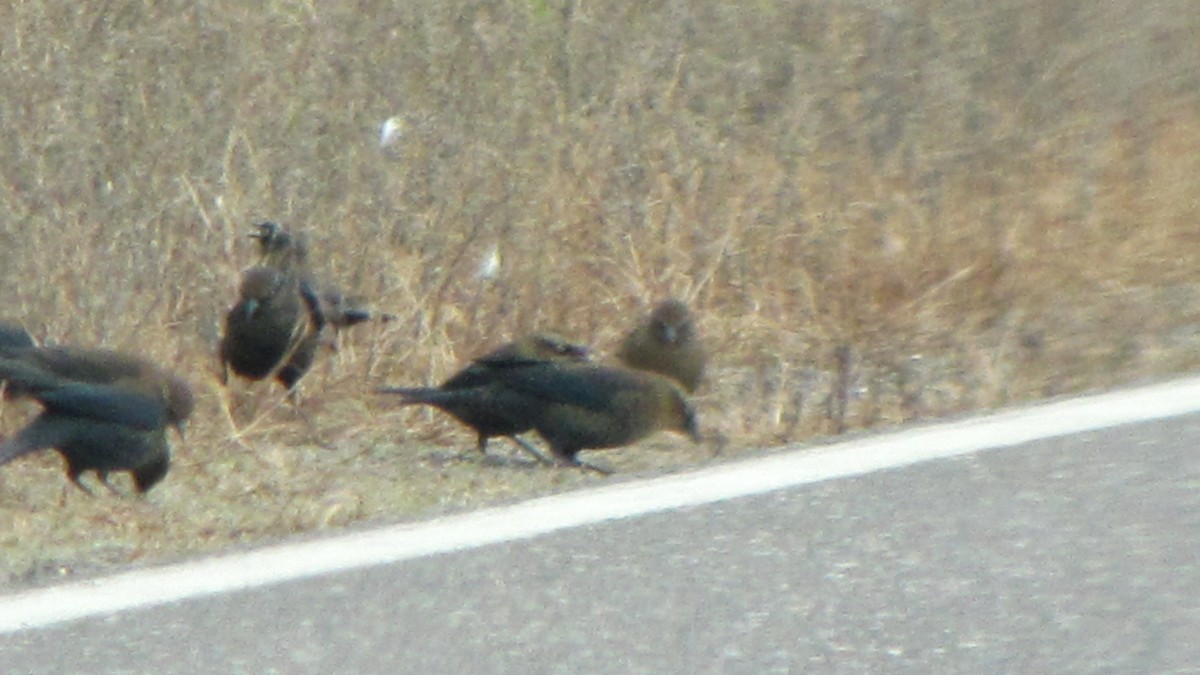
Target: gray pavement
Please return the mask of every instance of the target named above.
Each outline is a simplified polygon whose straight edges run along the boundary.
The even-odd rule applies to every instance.
[[[1065,437],[685,509],[566,530],[530,539],[96,618],[0,636],[1,673],[492,673],[1200,673],[1200,415]]]

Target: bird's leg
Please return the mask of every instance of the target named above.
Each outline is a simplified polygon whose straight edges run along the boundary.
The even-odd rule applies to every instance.
[[[84,492],[90,496],[95,498],[95,493],[81,481],[81,477],[82,471],[73,467],[68,469],[68,476],[71,482]]]
[[[590,463],[579,460],[576,460],[576,466],[583,470],[591,471],[603,476],[608,476],[614,473],[613,469]]]
[[[110,493],[119,497],[123,497],[126,496],[108,481],[108,472],[104,471],[97,471],[97,475],[99,480]]]
[[[287,387],[286,394],[287,400],[294,408],[298,409],[301,404],[301,398],[297,383],[294,383]]]
[[[518,436],[514,436],[507,437],[519,446],[521,449],[533,457],[541,464],[547,466],[553,466],[555,462],[542,454],[526,441]]]

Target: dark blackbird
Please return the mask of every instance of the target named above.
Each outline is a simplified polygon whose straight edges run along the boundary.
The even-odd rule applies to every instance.
[[[584,364],[555,362],[528,365],[507,370],[498,375],[494,387],[524,398],[521,407],[522,421],[531,424],[550,446],[555,459],[561,464],[586,467],[607,473],[607,471],[578,461],[577,455],[582,450],[618,447],[632,443],[662,429],[687,433],[695,442],[701,440],[694,408],[673,380],[653,373],[588,363]]]
[[[90,490],[79,480],[83,472],[94,470],[105,485],[112,489],[107,480],[110,471],[130,471],[138,492],[146,492],[166,475],[171,460],[165,429],[173,416],[190,413],[190,390],[187,391],[187,411],[170,411],[163,387],[166,381],[153,378],[120,378],[109,384],[88,383],[61,378],[21,360],[0,357],[0,374],[15,388],[42,404],[44,411],[15,436],[0,444],[0,466],[29,453],[48,448],[56,449],[67,461],[66,474],[73,483],[90,494]]]
[[[308,263],[308,242],[303,233],[293,232],[273,222],[257,223],[249,236],[259,241],[260,265],[272,267],[294,274],[304,290],[318,300],[318,309],[323,316],[323,320],[336,331],[375,319],[386,321],[395,320],[394,315],[374,312],[364,307],[356,300],[347,296],[337,287],[317,280]]]
[[[260,266],[248,269],[242,275],[238,301],[226,316],[224,333],[219,346],[219,355],[223,369],[223,382],[228,369],[247,379],[258,380],[271,376],[291,391],[311,366],[315,356],[324,322],[317,298],[305,290],[294,275],[273,267]]]
[[[26,397],[37,398],[38,386],[30,383],[43,382],[31,374],[39,371],[58,380],[103,385],[120,385],[137,389],[162,401],[168,423],[182,432],[194,408],[194,397],[188,383],[142,358],[109,349],[59,346],[15,348],[0,347],[0,354],[4,357],[0,367],[0,380],[7,382],[6,394],[11,397]],[[19,372],[17,364],[28,366],[25,370]]]
[[[686,391],[693,392],[701,382],[707,358],[706,353],[697,336],[692,314],[686,304],[678,300],[668,300],[659,304],[650,315],[627,335],[618,353],[618,358],[626,365],[632,368],[659,373],[675,379]]]
[[[528,402],[526,397],[506,388],[493,386],[505,371],[534,364],[558,361],[586,361],[590,352],[586,348],[549,333],[534,333],[504,345],[476,359],[437,387],[400,388],[394,387],[379,389],[381,393],[403,395],[403,405],[431,405],[445,411],[476,431],[478,451],[485,454],[489,438],[497,436],[508,437],[541,461],[547,461],[542,455],[516,435],[532,429],[525,409]]]

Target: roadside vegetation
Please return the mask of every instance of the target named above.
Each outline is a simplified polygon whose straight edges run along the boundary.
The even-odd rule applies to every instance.
[[[90,498],[68,485],[52,452],[0,469],[0,586],[13,587],[328,528],[425,516],[651,472],[675,470],[777,447],[1185,373],[1200,366],[1200,4],[1187,0],[971,0],[582,3],[577,0],[274,2],[253,8],[233,0],[76,2],[38,0],[0,5],[0,259],[8,317],[46,341],[115,347],[150,357],[190,378],[200,403],[170,474],[146,499]],[[556,330],[607,355],[654,302],[673,295],[690,303],[713,360],[696,400],[709,442],[698,447],[671,435],[594,457],[620,472],[613,478],[528,466],[499,439],[487,462],[474,453],[474,436],[445,416],[371,394],[376,385],[435,383],[477,354],[532,329]],[[241,269],[254,261],[249,225],[265,219],[307,231],[319,273],[398,319],[349,330],[304,381],[298,407],[269,385],[220,387],[214,348]],[[11,434],[35,409],[9,401],[0,413],[1,433]],[[382,145],[380,126],[391,117],[401,132]]]

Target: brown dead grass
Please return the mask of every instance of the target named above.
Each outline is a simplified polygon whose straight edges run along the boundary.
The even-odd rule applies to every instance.
[[[94,8],[58,0],[0,6],[0,253],[9,315],[46,340],[132,349],[188,374],[201,396],[200,408],[169,478],[145,500],[87,497],[65,487],[54,454],[14,462],[0,473],[0,576],[14,585],[320,529],[469,507],[595,482],[595,477],[473,457],[470,435],[431,411],[396,409],[368,394],[374,384],[435,382],[475,353],[532,328],[554,328],[608,352],[635,316],[668,294],[691,301],[715,358],[698,402],[715,445],[699,449],[667,436],[600,457],[625,474],[683,467],[757,448],[1194,370],[1200,334],[1200,188],[1200,6],[1188,0],[847,3],[841,0],[745,3],[410,2],[270,3],[259,11],[228,0],[177,3],[119,0]],[[266,385],[219,387],[212,351],[240,269],[252,262],[247,225],[268,218],[309,231],[322,273],[400,320],[355,330],[305,379],[303,403],[295,410]],[[407,124],[402,142],[380,149],[378,125],[395,114]],[[0,421],[9,433],[32,411],[9,403]],[[493,249],[503,262],[494,280],[474,274]]]

